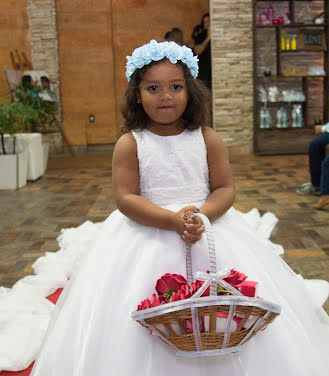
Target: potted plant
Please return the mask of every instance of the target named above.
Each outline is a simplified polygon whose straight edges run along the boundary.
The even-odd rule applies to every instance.
[[[48,157],[48,150],[49,146],[47,142],[44,142],[44,134],[56,132],[58,131],[55,114],[57,106],[57,101],[53,92],[49,89],[32,85],[33,84],[25,82],[18,85],[13,92],[13,96],[15,100],[27,106],[36,111],[37,115],[29,124],[28,133],[25,133],[18,136],[18,140],[23,140],[28,143],[29,154],[28,173],[27,179],[33,181],[39,178],[45,171],[47,167]]]
[[[56,111],[57,103],[50,99],[50,95],[51,91],[43,88],[37,87],[31,85],[27,86],[25,85],[19,84],[13,92],[13,96],[16,98],[17,102],[21,103],[29,107],[34,110],[38,115],[30,122],[30,126],[29,131],[34,132],[45,133],[57,131],[57,126],[54,119],[54,115]],[[44,99],[48,97],[50,100]]]
[[[16,140],[15,133],[19,132],[23,132],[27,130],[32,122],[37,120],[39,114],[32,107],[20,102],[15,102],[13,103],[0,103],[0,135],[1,139],[0,156],[0,189],[16,189],[26,185],[27,175],[28,152],[23,144],[19,145],[16,145]]]

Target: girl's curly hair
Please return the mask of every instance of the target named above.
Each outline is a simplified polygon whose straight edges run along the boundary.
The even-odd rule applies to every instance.
[[[182,116],[184,128],[191,130],[196,129],[202,126],[209,125],[210,120],[209,107],[209,102],[211,98],[209,91],[201,81],[192,77],[188,67],[183,63],[179,61],[176,63],[182,68],[188,91],[188,100],[186,108]],[[145,74],[150,67],[160,63],[168,59],[163,59],[159,61],[153,61],[149,64],[141,68],[136,70],[132,76],[125,93],[125,103],[121,106],[121,111],[125,121],[121,129],[123,133],[133,130],[141,130],[145,128],[149,120],[148,116],[145,112],[142,105],[138,103],[139,88],[142,80]]]

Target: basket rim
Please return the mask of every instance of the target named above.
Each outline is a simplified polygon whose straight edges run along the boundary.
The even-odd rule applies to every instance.
[[[211,296],[195,298],[190,298],[170,303],[166,303],[158,306],[143,310],[136,311],[132,312],[132,318],[136,321],[158,316],[168,313],[177,311],[188,308],[195,307],[195,308],[200,307],[212,305],[230,305],[232,304],[246,306],[251,306],[267,310],[280,315],[281,308],[278,304],[262,299],[258,298],[254,298],[243,296],[224,295],[226,296]]]

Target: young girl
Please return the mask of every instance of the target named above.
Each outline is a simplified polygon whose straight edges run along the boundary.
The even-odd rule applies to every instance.
[[[151,42],[128,56],[127,77],[129,82],[123,114],[125,119],[124,134],[117,143],[113,158],[113,186],[118,208],[105,222],[100,235],[62,293],[41,351],[32,372],[32,376],[134,376],[155,376],[176,375],[185,376],[252,375],[295,376],[326,375],[329,368],[327,352],[329,343],[327,315],[321,315],[321,309],[315,307],[302,282],[287,265],[255,235],[242,218],[232,207],[235,191],[226,149],[218,134],[210,128],[204,127],[206,106],[203,87],[197,79],[197,59],[188,48],[179,46],[173,42]],[[132,320],[131,315],[141,300],[153,293],[155,281],[167,272],[185,275],[185,243],[191,243],[195,270],[206,270],[208,266],[207,244],[202,234],[204,229],[200,221],[189,219],[193,212],[203,213],[211,220],[216,242],[218,268],[234,267],[260,283],[259,296],[281,305],[282,313],[269,327],[244,345],[241,352],[224,356],[189,358],[177,357],[174,351]]]

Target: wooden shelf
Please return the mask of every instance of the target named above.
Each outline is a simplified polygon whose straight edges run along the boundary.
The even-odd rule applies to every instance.
[[[307,21],[305,17],[298,18],[297,14],[304,1],[312,2],[312,0],[272,0],[273,3],[278,2],[285,2],[285,7],[291,14],[292,23],[288,24],[266,25],[257,25],[259,12],[264,12],[269,6],[271,0],[253,0],[253,14],[254,98],[254,151],[259,154],[284,154],[307,153],[309,143],[314,137],[313,119],[321,118],[323,122],[329,122],[329,0],[324,0],[316,7],[317,13],[324,10],[324,23],[320,24],[312,23],[313,16]],[[281,35],[286,34],[295,34],[305,38],[305,33],[312,34],[323,34],[325,43],[321,45],[318,49],[304,48],[304,39],[298,38],[300,48],[293,50],[281,50]],[[292,89],[304,93],[305,101],[291,101],[263,102],[259,100],[259,85],[268,89],[273,85],[277,86],[279,92]],[[285,108],[287,112],[287,124],[291,124],[286,128],[275,128],[276,123],[273,119],[273,112],[281,107]],[[291,111],[296,104],[301,105],[304,127],[292,127],[292,116]],[[271,113],[271,128],[259,128],[260,122],[260,110],[264,105]],[[320,59],[325,75],[307,75],[308,67],[317,64]],[[290,66],[297,68],[290,73],[302,72],[300,75],[283,75],[288,61]],[[270,76],[262,75],[267,67],[274,74]]]
[[[273,2],[289,2],[289,0],[256,0],[256,2],[270,2],[268,3]],[[296,2],[311,2],[314,0],[293,0]],[[321,0],[324,1],[328,1],[326,0]]]
[[[328,26],[329,25],[325,23],[321,24],[308,24],[298,23],[294,23],[292,24],[286,24],[268,25],[261,25],[257,24],[256,27],[259,28],[301,28],[316,28],[320,29],[324,28]]]
[[[282,75],[264,76],[257,76],[257,79],[260,80],[271,80],[275,81],[281,79],[287,79],[292,78],[290,79],[303,78],[323,78],[328,76],[326,75],[294,75],[296,76],[290,75],[286,75],[280,74]]]
[[[283,101],[269,102],[271,101],[265,102],[259,101],[258,103],[263,106],[272,107],[276,107],[286,105],[302,104],[306,103],[306,100],[302,101]]]
[[[308,127],[302,126],[304,127],[295,127],[289,126],[285,128],[282,128],[274,127],[273,126],[269,128],[259,128],[259,131],[263,131],[267,132],[272,131],[288,131],[288,132],[292,130],[303,130]]]
[[[301,49],[291,50],[293,49],[287,50],[282,50],[281,48],[280,52],[283,53],[291,53],[306,52],[310,53],[311,52],[316,52],[321,53],[326,52],[326,49],[315,49],[317,50],[309,49]]]

